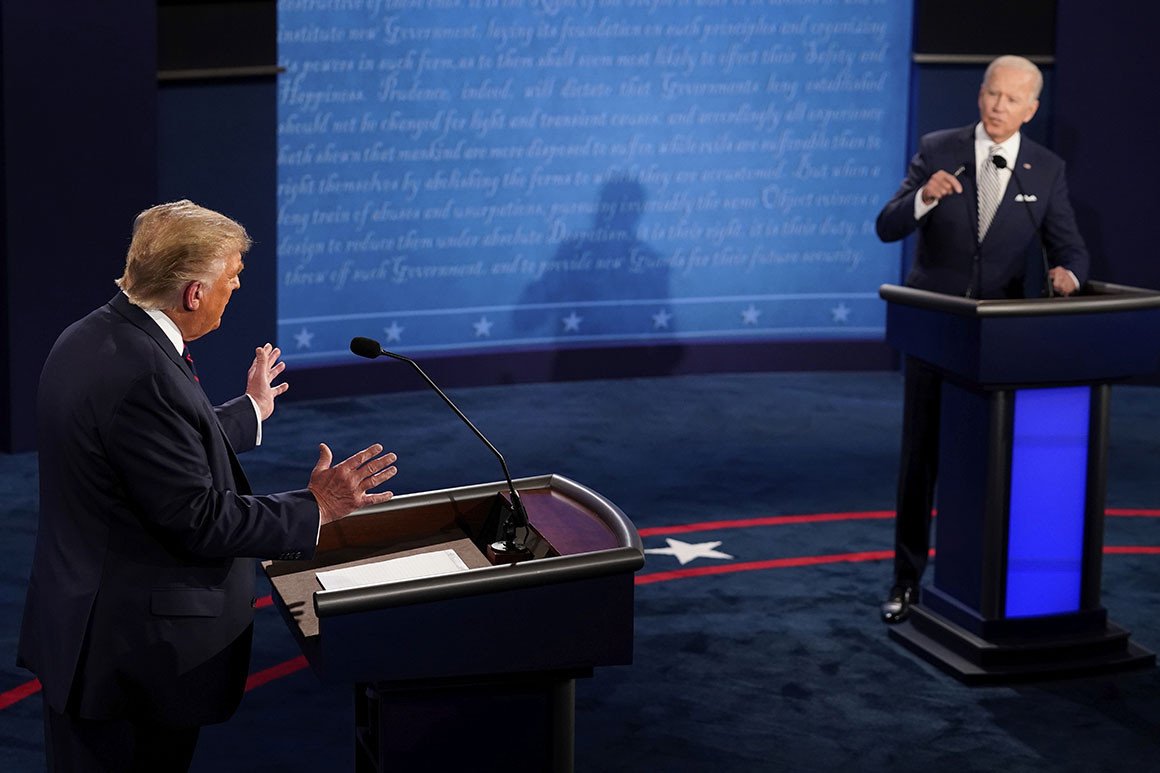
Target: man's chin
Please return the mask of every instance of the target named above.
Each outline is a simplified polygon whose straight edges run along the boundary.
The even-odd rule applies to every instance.
[[[1005,138],[1014,132],[1008,132],[1006,127],[1002,122],[987,120],[983,120],[984,131],[993,139],[997,137],[1001,137]]]

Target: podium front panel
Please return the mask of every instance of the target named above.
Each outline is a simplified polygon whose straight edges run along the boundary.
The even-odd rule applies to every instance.
[[[485,532],[497,509],[505,505],[506,484],[501,482],[396,497],[382,505],[324,527],[318,553],[312,561],[265,563],[275,602],[315,672],[326,681],[372,682],[523,673],[632,663],[634,574],[643,564],[643,551],[634,526],[613,504],[591,490],[560,475],[516,480],[534,537],[545,557],[494,566],[484,552],[494,537]],[[457,573],[341,590],[322,590],[316,577],[318,570],[340,568],[444,549],[453,550],[470,570]]]
[[[1090,386],[1018,390],[1015,394],[1014,426],[1012,438],[1008,524],[1005,617],[1022,617],[1073,612],[1080,610],[1084,554],[1084,528],[1092,398]]]
[[[1110,384],[1130,377],[1155,374],[1160,368],[1160,292],[1089,282],[1083,297],[980,302],[884,284],[879,293],[887,302],[887,340],[903,353],[942,373],[935,551],[932,583],[924,588],[909,620],[891,629],[890,636],[969,683],[1107,672],[1154,665],[1155,655],[1129,642],[1128,632],[1109,622],[1100,599]]]
[[[1053,385],[1116,380],[1160,372],[1160,293],[1093,282],[1096,293],[1079,297],[1000,300],[973,300],[890,285],[880,287],[880,295],[887,300],[886,339],[896,349],[974,384],[996,386]]]

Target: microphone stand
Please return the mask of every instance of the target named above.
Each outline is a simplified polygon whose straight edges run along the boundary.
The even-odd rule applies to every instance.
[[[1027,215],[1036,234],[1040,248],[1042,264],[1044,271],[1044,281],[1046,297],[1053,298],[1055,294],[1053,284],[1050,275],[1050,267],[1041,233],[1032,213],[1024,190],[1014,167],[1010,167],[1011,176],[1015,182]],[[998,169],[1008,168],[1007,162],[1004,157],[997,155],[992,157],[992,161]]]
[[[368,357],[386,356],[410,364],[414,369],[483,443],[487,446],[500,462],[510,495],[510,507],[506,516],[501,516],[498,540],[490,544],[489,548],[496,559],[506,564],[533,557],[532,553],[523,540],[517,536],[517,530],[524,529],[526,535],[529,523],[526,511],[516,489],[505,460],[499,451],[437,385],[412,358],[383,349],[374,339],[356,338],[351,341],[351,351],[359,356]]]

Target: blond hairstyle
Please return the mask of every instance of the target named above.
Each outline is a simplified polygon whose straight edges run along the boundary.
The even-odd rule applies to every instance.
[[[1042,90],[1043,78],[1041,71],[1034,63],[1024,57],[1012,55],[1004,55],[992,60],[986,69],[983,80],[984,86],[988,83],[994,70],[1002,67],[1018,70],[1034,76],[1032,100],[1037,100]]]
[[[115,282],[134,304],[146,309],[160,309],[173,308],[180,304],[181,294],[189,282],[199,281],[209,286],[220,274],[229,255],[236,251],[244,255],[253,243],[243,226],[219,213],[200,206],[188,200],[181,200],[152,207],[141,212],[135,220],[123,275]]]

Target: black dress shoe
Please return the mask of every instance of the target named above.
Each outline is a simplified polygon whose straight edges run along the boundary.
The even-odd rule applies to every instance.
[[[897,624],[906,619],[909,614],[911,604],[916,603],[918,599],[917,587],[904,585],[895,585],[891,590],[888,598],[880,607],[882,620],[888,624]]]

